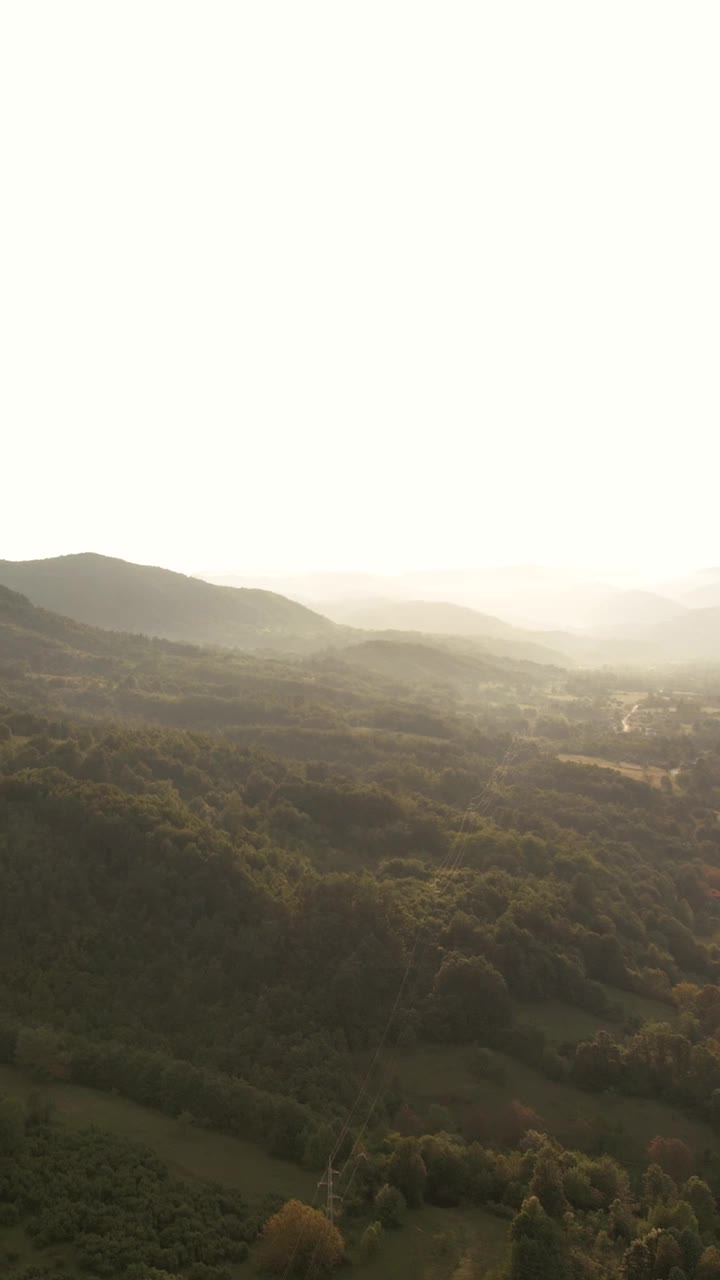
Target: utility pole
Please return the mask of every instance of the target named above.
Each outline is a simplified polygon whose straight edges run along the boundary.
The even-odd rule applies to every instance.
[[[339,1176],[338,1171],[333,1169],[331,1157],[329,1158],[325,1175],[323,1179],[318,1183],[318,1187],[327,1187],[326,1206],[326,1214],[331,1224],[334,1224],[335,1208],[335,1200],[340,1200],[341,1196],[333,1191],[333,1180],[334,1176]]]

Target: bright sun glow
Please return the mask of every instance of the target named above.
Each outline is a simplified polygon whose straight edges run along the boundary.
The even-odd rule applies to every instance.
[[[717,5],[618,0],[607,3],[424,3],[420,0],[247,2],[8,0],[0,16],[0,108],[4,186],[1,246],[3,492],[0,556],[20,559],[88,549],[187,570],[402,569],[520,561],[683,567],[720,560],[717,512],[719,411],[720,189],[716,159],[720,95]]]

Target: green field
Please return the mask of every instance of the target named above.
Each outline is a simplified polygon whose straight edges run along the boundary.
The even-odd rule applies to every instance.
[[[469,1252],[486,1269],[491,1269],[503,1261],[507,1250],[509,1222],[480,1210],[467,1208],[443,1209],[426,1206],[408,1214],[401,1230],[384,1232],[379,1255],[357,1268],[364,1280],[448,1280],[464,1255]]]
[[[657,1135],[681,1138],[695,1152],[720,1151],[718,1139],[708,1124],[660,1101],[609,1094],[592,1094],[563,1083],[558,1083],[502,1054],[497,1055],[504,1065],[506,1077],[502,1084],[476,1079],[470,1069],[472,1050],[434,1046],[400,1054],[393,1064],[404,1094],[417,1115],[424,1119],[433,1104],[446,1107],[454,1124],[462,1125],[475,1108],[487,1114],[490,1132],[494,1121],[514,1099],[536,1110],[545,1122],[549,1132],[570,1148],[581,1146],[588,1130],[614,1129],[622,1146],[622,1158],[629,1164],[642,1164],[648,1143]]]
[[[559,1000],[551,1000],[540,1003],[516,1003],[516,1018],[519,1023],[525,1023],[541,1028],[549,1040],[558,1044],[590,1038],[599,1030],[605,1030],[617,1036],[622,1035],[620,1023],[602,1015],[594,1014]],[[664,1004],[660,1001],[601,984],[609,1000],[614,1004],[622,1005],[626,1017],[634,1016],[649,1022],[666,1022],[674,1025],[677,1020],[677,1011],[674,1006]]]
[[[676,1007],[653,998],[626,991],[601,983],[602,988],[609,999],[614,1003],[620,1003],[624,1008],[626,1014],[636,1016],[643,1021],[656,1022],[665,1022],[675,1025],[679,1016]]]
[[[254,1144],[193,1126],[185,1128],[174,1119],[118,1096],[74,1085],[54,1082],[40,1086],[40,1093],[53,1104],[55,1120],[76,1128],[92,1126],[151,1146],[179,1177],[217,1182],[239,1190],[246,1199],[273,1193],[286,1198],[295,1197],[311,1200],[315,1192],[317,1177],[293,1164],[272,1158]],[[0,1066],[0,1092],[23,1101],[36,1086],[28,1075],[10,1066]]]
[[[472,1049],[426,1046],[388,1058],[400,1080],[403,1095],[424,1121],[433,1105],[447,1108],[453,1125],[461,1125],[474,1109],[496,1118],[515,1098],[537,1111],[552,1134],[569,1147],[582,1145],[581,1137],[597,1122],[619,1132],[624,1161],[641,1164],[648,1142],[657,1134],[682,1138],[695,1151],[719,1149],[715,1134],[703,1123],[659,1102],[588,1093],[553,1081],[510,1058],[498,1054],[507,1075],[502,1085],[476,1079],[471,1072]],[[250,1198],[269,1193],[312,1201],[318,1176],[271,1157],[253,1144],[190,1126],[118,1096],[55,1081],[41,1087],[41,1093],[53,1104],[56,1121],[75,1128],[90,1125],[150,1145],[180,1178],[218,1181]],[[507,1249],[508,1221],[474,1208],[443,1209],[427,1206],[408,1214],[401,1230],[384,1232],[379,1255],[357,1268],[369,1280],[449,1280],[461,1259],[469,1253],[489,1270],[501,1262]],[[569,1039],[592,1033],[603,1021],[559,1002],[519,1007],[521,1021],[536,1020],[552,1038]],[[66,1250],[38,1252],[20,1228],[10,1228],[0,1234],[1,1250],[16,1250],[25,1264],[62,1262],[72,1268],[72,1254]],[[0,1091],[22,1101],[35,1086],[28,1074],[4,1065],[0,1069]],[[671,1012],[657,1002],[643,1001],[643,1014],[654,1017]],[[356,1259],[360,1225],[349,1232],[350,1255]],[[625,994],[607,990],[612,997]]]
[[[558,1044],[592,1038],[598,1030],[606,1030],[617,1033],[617,1024],[601,1016],[593,1014],[558,1000],[551,1000],[540,1003],[529,1003],[517,1002],[516,1007],[516,1018],[518,1023],[531,1025],[544,1031],[548,1040]]]
[[[253,1144],[195,1127],[183,1128],[176,1120],[117,1096],[78,1086],[53,1082],[40,1086],[42,1096],[53,1103],[55,1121],[73,1127],[93,1126],[151,1146],[177,1175],[185,1179],[211,1180],[239,1190],[247,1198],[270,1193],[312,1201],[318,1176],[285,1161],[273,1159]],[[427,1206],[409,1214],[402,1229],[384,1233],[379,1255],[358,1267],[368,1280],[447,1280],[464,1253],[471,1250],[490,1267],[502,1260],[506,1246],[508,1222],[473,1208],[443,1209]],[[0,1228],[0,1252],[15,1250],[24,1264],[50,1265],[56,1260],[72,1270],[72,1252],[67,1247],[38,1251],[21,1227]],[[0,1066],[0,1092],[22,1102],[37,1086],[28,1075],[10,1066]],[[356,1242],[350,1240],[351,1251],[356,1253]],[[247,1270],[239,1267],[238,1276]]]
[[[562,762],[575,763],[588,766],[595,766],[608,770],[614,771],[638,781],[644,781],[655,787],[660,787],[663,779],[670,776],[668,770],[657,766],[636,764],[627,762],[613,761],[602,757],[578,754],[559,753],[557,758]]]

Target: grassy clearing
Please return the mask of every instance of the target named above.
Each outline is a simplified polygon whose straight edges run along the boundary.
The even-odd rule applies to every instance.
[[[407,1214],[402,1230],[384,1232],[379,1254],[358,1269],[364,1280],[448,1280],[464,1255],[470,1251],[484,1270],[489,1270],[503,1261],[507,1250],[509,1225],[507,1221],[476,1209],[443,1209],[427,1206]]]
[[[594,1014],[559,1000],[552,1000],[539,1003],[516,1003],[516,1021],[541,1028],[550,1040],[557,1044],[592,1038],[597,1031],[605,1030],[617,1036],[621,1035],[621,1024],[602,1015]],[[656,1000],[603,985],[603,989],[612,1003],[622,1005],[626,1017],[635,1016],[643,1021],[677,1023],[677,1009]]]
[[[217,1181],[249,1197],[270,1193],[312,1200],[318,1177],[287,1162],[272,1159],[254,1145],[195,1127],[185,1130],[175,1120],[120,1097],[69,1084],[50,1083],[41,1087],[41,1094],[54,1104],[56,1121],[70,1127],[94,1126],[151,1146],[179,1177]],[[509,1223],[479,1210],[462,1208],[448,1210],[427,1206],[408,1214],[402,1230],[385,1232],[379,1254],[359,1269],[366,1280],[447,1280],[462,1256],[470,1249],[490,1268],[503,1260]],[[38,1250],[21,1226],[0,1229],[0,1275],[4,1267],[2,1256],[7,1250],[17,1253],[23,1265],[52,1265],[56,1260],[73,1273],[72,1250],[66,1248]],[[28,1075],[15,1068],[0,1065],[0,1091],[22,1102],[37,1087]],[[357,1254],[357,1240],[350,1240],[351,1252]]]
[[[214,1181],[238,1190],[247,1198],[273,1193],[289,1198],[313,1199],[317,1176],[288,1162],[272,1158],[254,1144],[194,1126],[184,1129],[174,1119],[115,1095],[73,1085],[53,1082],[41,1087],[41,1094],[53,1103],[56,1120],[72,1128],[91,1126],[149,1145],[181,1178]],[[29,1076],[13,1067],[0,1066],[0,1091],[23,1102],[32,1089],[38,1089]]]
[[[639,781],[644,781],[657,788],[661,786],[662,779],[670,777],[669,771],[659,767],[650,765],[640,765],[627,762],[613,762],[601,757],[577,754],[560,753],[557,758],[562,762],[568,762],[586,765],[593,765],[616,772]]]
[[[541,1074],[503,1055],[498,1055],[505,1067],[505,1079],[501,1084],[475,1079],[470,1070],[472,1050],[434,1046],[406,1052],[397,1062],[396,1068],[404,1094],[419,1117],[425,1118],[433,1104],[447,1107],[453,1122],[461,1126],[472,1115],[479,1112],[487,1125],[491,1139],[494,1124],[515,1098],[534,1109],[544,1120],[550,1133],[570,1148],[586,1146],[589,1134],[613,1130],[623,1159],[631,1164],[642,1162],[648,1143],[657,1135],[681,1138],[693,1151],[720,1150],[717,1137],[707,1124],[659,1101],[604,1094],[591,1094],[565,1083],[553,1082]]]
[[[626,991],[601,983],[602,987],[609,999],[613,1002],[622,1004],[627,1015],[635,1015],[643,1021],[656,1022],[667,1022],[674,1026],[678,1019],[678,1012],[674,1005],[669,1005],[657,999]]]
[[[557,1044],[588,1039],[593,1037],[598,1030],[606,1030],[617,1033],[618,1023],[575,1007],[559,1000],[553,1000],[540,1003],[517,1003],[516,1008],[516,1017],[518,1022],[531,1025],[542,1029],[549,1040]]]

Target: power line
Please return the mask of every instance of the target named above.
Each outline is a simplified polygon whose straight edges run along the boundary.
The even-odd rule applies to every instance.
[[[382,1073],[380,1086],[376,1092],[348,1156],[339,1172],[332,1170],[332,1165],[351,1126],[352,1120],[366,1093],[376,1065],[384,1048],[395,1018],[420,946],[421,925],[418,925],[408,960],[394,1001],[377,1047],[328,1161],[328,1172],[318,1188],[327,1185],[332,1190],[334,1176],[339,1178],[341,1183],[351,1162],[356,1155],[361,1140],[383,1095],[389,1086],[388,1073]],[[519,735],[514,735],[502,760],[491,773],[483,789],[465,806],[460,825],[436,873],[431,891],[447,881],[446,872],[453,874],[460,868],[470,831],[469,819],[485,816],[492,802],[493,793],[504,780],[519,751],[521,742]],[[341,1195],[334,1193],[341,1201],[347,1198],[359,1166],[359,1159],[355,1159],[351,1176]],[[316,1245],[307,1264],[306,1280],[310,1278],[317,1251]],[[283,1276],[285,1280],[296,1255],[302,1238],[302,1232]],[[391,1069],[396,1064],[400,1046],[396,1044],[391,1062]],[[334,1199],[330,1204],[334,1222]]]
[[[326,1173],[324,1177],[318,1184],[318,1190],[324,1187],[327,1189],[326,1200],[326,1214],[331,1224],[334,1225],[334,1203],[336,1199],[341,1199],[339,1193],[335,1192],[333,1188],[333,1178],[338,1175],[338,1171],[333,1169],[332,1160],[330,1157],[327,1163]]]
[[[459,870],[470,830],[464,827],[469,816],[482,816],[489,810],[492,800],[492,792],[507,775],[508,770],[519,750],[519,741],[514,737],[503,759],[491,775],[483,791],[469,803],[464,813],[460,829],[438,873],[448,871],[452,874]],[[387,1089],[399,1054],[400,1046],[396,1044],[390,1064],[389,1070],[385,1072],[348,1157],[341,1170],[341,1177],[343,1177],[359,1146],[363,1136],[370,1123],[373,1113]],[[419,946],[420,926],[418,928],[413,947],[413,960]],[[343,1199],[348,1195],[357,1167],[357,1163],[349,1184],[343,1189]],[[403,978],[402,989],[407,981],[407,971]]]

